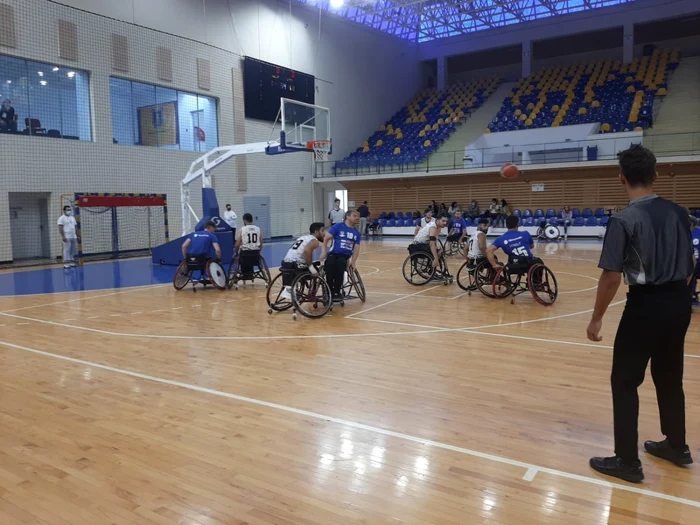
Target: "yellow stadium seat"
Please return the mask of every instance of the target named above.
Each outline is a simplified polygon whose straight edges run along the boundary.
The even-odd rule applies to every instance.
[[[558,112],[560,110],[560,106],[558,105],[553,105],[551,108],[552,112]]]
[[[386,127],[385,125],[381,125],[379,129],[379,131],[386,131]]]
[[[404,138],[404,137],[403,133],[400,132],[395,134],[397,140],[398,139],[400,140]]]
[[[438,124],[434,124],[431,129],[434,131],[439,129],[439,125]]]
[[[483,133],[486,134],[492,133],[491,132],[491,130],[487,128],[486,128]]]
[[[421,130],[419,133],[419,137],[424,137],[426,134],[425,130]]]
[[[596,108],[600,107],[600,102],[596,100],[593,100],[591,103],[591,107],[595,107]]]
[[[532,120],[528,119],[524,121],[526,126],[531,126],[532,124]]]
[[[610,131],[611,127],[610,124],[606,123],[603,123],[601,126],[601,130],[604,131]]]
[[[386,132],[388,136],[389,135],[394,135],[395,132],[394,129],[390,128],[388,128]]]
[[[659,96],[663,96],[667,95],[667,89],[663,87],[659,89],[658,88],[657,95]]]
[[[443,118],[440,118],[437,123],[440,125],[443,125],[445,122]]]
[[[586,115],[587,113],[587,109],[584,107],[580,107],[578,111],[578,114],[581,115]]]
[[[532,103],[528,103],[526,107],[527,107],[528,110],[532,110],[534,107],[534,103],[530,102]]]
[[[636,132],[642,132],[645,130],[641,127],[637,126],[638,127],[635,127],[633,131]]]
[[[631,85],[627,87],[626,92],[631,93],[635,92],[635,87],[632,85]]]
[[[425,131],[429,131],[431,128],[431,127],[428,123],[424,128]]]
[[[370,148],[368,146],[364,146],[362,150],[363,153],[366,153],[370,151]]]
[[[401,148],[397,147],[396,147],[393,152],[394,155],[397,155],[401,153]]]
[[[527,120],[527,116],[525,114],[521,114],[518,118],[520,119],[518,120],[525,122],[523,121]]]
[[[368,141],[364,141],[362,144],[363,149],[365,147],[369,147],[369,145]]]
[[[382,139],[380,139],[375,143],[375,147],[379,147],[383,145],[384,144]]]
[[[431,146],[431,142],[430,140],[426,140],[425,142],[424,140],[423,146],[426,147],[426,148]]]
[[[522,113],[523,112],[519,109],[517,109],[516,111],[515,109],[514,116],[519,117]]]

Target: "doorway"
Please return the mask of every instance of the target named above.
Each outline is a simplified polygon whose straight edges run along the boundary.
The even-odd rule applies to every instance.
[[[38,192],[12,192],[8,193],[9,201],[10,224],[12,244],[13,260],[22,260],[50,258],[50,231],[48,205],[50,198],[50,193]]]
[[[270,226],[270,207],[271,201],[270,197],[244,197],[244,212],[252,214],[254,223],[261,229],[264,238],[268,239],[272,237],[272,234]],[[242,223],[238,225],[242,228]]]

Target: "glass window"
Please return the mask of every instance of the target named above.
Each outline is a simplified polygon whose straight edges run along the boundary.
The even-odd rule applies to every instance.
[[[4,108],[0,110],[0,132],[8,132],[87,141],[92,140],[89,92],[89,74],[84,71],[0,55],[0,94]]]
[[[142,145],[170,149],[203,152],[208,151],[218,146],[217,99],[195,94],[117,78],[111,78],[110,83],[114,142],[121,144]]]

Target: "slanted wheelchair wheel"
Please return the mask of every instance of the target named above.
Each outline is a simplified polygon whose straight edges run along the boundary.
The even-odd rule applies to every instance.
[[[350,275],[350,279],[357,294],[357,296],[361,302],[366,302],[366,293],[364,285],[360,275],[357,269],[353,267],[353,271]]]
[[[460,288],[468,292],[474,291],[477,289],[475,277],[475,268],[471,268],[470,272],[469,262],[465,262],[459,269],[457,273],[457,283]]]
[[[291,299],[284,299],[281,295],[284,288],[283,281],[283,274],[279,273],[270,283],[267,288],[266,297],[267,303],[270,309],[274,311],[284,311],[292,307],[293,303]]]
[[[188,268],[186,261],[182,261],[178,267],[173,278],[173,285],[176,290],[181,290],[190,282],[191,274]]]
[[[510,274],[506,267],[501,267],[495,274],[492,284],[492,296],[498,299],[502,299],[507,297],[512,294],[517,284],[518,277]]]
[[[227,278],[227,285],[229,289],[235,285],[237,281],[237,276],[239,271],[240,265],[240,258],[238,254],[234,254],[228,269]]]
[[[310,274],[303,274],[296,278],[292,287],[292,298],[295,309],[307,318],[319,318],[323,316],[331,310],[332,306],[331,290],[327,282],[318,275],[314,275]]]
[[[413,253],[404,261],[402,270],[404,278],[407,282],[415,286],[419,286],[427,284],[433,277],[436,270],[432,265],[432,257],[424,253]]]
[[[545,227],[543,232],[546,239],[551,241],[556,240],[560,237],[560,231],[558,227],[554,225],[550,224]]]
[[[209,280],[218,290],[225,290],[227,287],[227,281],[228,283],[227,275],[222,265],[215,261],[208,261],[206,268],[206,273]]]
[[[492,267],[488,260],[482,260],[476,267],[474,271],[474,277],[476,286],[482,294],[490,298],[494,298],[493,289],[493,283],[497,272]]]
[[[536,302],[545,306],[551,306],[556,301],[558,294],[558,287],[556,279],[552,271],[544,265],[539,263],[531,266],[528,272],[527,279],[528,288]]]
[[[271,276],[269,270],[269,268],[266,262],[266,261],[262,255],[260,255],[260,262],[261,266],[259,267],[265,281],[267,288],[271,283]]]

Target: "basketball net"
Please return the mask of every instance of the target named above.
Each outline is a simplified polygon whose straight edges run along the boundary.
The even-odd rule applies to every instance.
[[[320,162],[327,161],[331,148],[332,140],[316,140],[308,143],[307,146],[308,148],[313,150],[314,156],[316,162]]]

